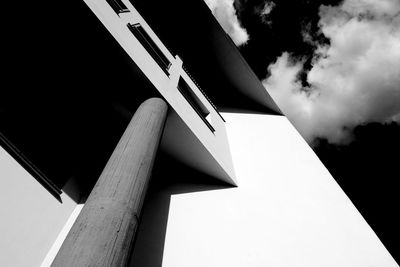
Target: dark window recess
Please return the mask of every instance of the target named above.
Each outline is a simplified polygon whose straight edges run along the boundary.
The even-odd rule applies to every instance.
[[[129,24],[127,25],[130,30],[133,34],[148,52],[153,58],[165,73],[169,76],[169,74],[168,70],[171,65],[170,61],[167,58],[164,54],[158,47],[155,43],[139,23],[135,24]]]
[[[182,76],[179,80],[178,85],[178,89],[180,92],[189,103],[196,112],[212,132],[215,132],[215,130],[212,126],[209,121],[210,119],[210,113],[208,110],[201,101],[195,94],[189,86],[183,79]]]
[[[219,112],[216,107],[213,103],[205,93],[193,77],[188,71],[185,67],[186,66],[182,65],[182,68],[191,79],[198,88],[203,95],[207,100],[216,112],[222,120],[223,122],[227,122],[225,120]]]
[[[106,0],[107,2],[117,14],[123,13],[130,12],[129,10],[121,0]]]

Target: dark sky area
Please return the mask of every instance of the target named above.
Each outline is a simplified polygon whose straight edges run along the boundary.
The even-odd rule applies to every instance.
[[[250,38],[246,45],[240,46],[240,51],[260,79],[264,79],[267,75],[267,70],[266,66],[275,61],[283,52],[288,51],[299,57],[304,57],[311,59],[314,50],[314,46],[303,41],[302,31],[309,26],[317,38],[326,42],[329,41],[318,33],[318,27],[317,25],[319,20],[318,11],[321,4],[329,5],[334,5],[341,1],[333,0],[325,0],[313,1],[309,0],[287,1],[275,1],[272,9],[266,21],[260,18],[258,10],[262,9],[265,4],[265,0],[256,0],[252,1],[246,0],[238,0],[235,4],[239,20],[248,33]]]
[[[361,213],[395,259],[399,263],[400,243],[400,218],[398,214],[400,210],[399,188],[398,184],[399,176],[400,127],[396,122],[389,123],[367,122],[350,130],[352,137],[351,141],[344,144],[332,144],[325,137],[314,139],[314,150],[333,176]],[[304,41],[303,33],[306,29],[318,43],[329,44],[330,40],[319,31],[318,23],[320,19],[319,14],[320,5],[338,5],[341,1],[331,0],[322,0],[274,1],[272,9],[268,16],[260,19],[260,13],[266,2],[262,0],[236,0],[234,4],[239,21],[250,37],[247,43],[239,47],[241,52],[258,77],[262,80],[269,76],[267,66],[275,62],[283,52],[288,52],[295,58],[304,60],[304,70],[298,75],[303,85],[307,85],[306,74],[311,65],[311,61],[315,48],[315,44]]]

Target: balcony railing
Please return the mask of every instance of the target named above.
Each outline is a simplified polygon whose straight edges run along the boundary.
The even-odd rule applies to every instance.
[[[182,77],[179,80],[177,88],[181,94],[191,106],[194,110],[207,126],[213,133],[216,132],[214,128],[208,120],[210,113],[208,110],[201,102],[189,86],[184,80]]]
[[[214,104],[207,95],[202,89],[200,86],[190,73],[185,67],[186,66],[182,66],[183,69],[197,87],[199,90],[207,100],[210,104],[212,107],[223,121],[226,122],[225,120],[219,112]]]

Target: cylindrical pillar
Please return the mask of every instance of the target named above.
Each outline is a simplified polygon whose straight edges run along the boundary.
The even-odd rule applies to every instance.
[[[81,212],[63,244],[54,261],[52,266],[125,266],[128,262],[138,223],[138,218],[149,181],[154,160],[167,114],[167,105],[162,99],[152,98],[141,104],[128,126],[104,169]]]

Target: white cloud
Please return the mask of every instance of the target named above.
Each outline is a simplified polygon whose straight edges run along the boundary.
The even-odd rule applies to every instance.
[[[341,9],[348,12],[354,16],[356,16],[362,13],[367,14],[365,13],[370,13],[371,15],[380,17],[385,16],[398,16],[400,11],[400,0],[346,0]]]
[[[263,8],[260,13],[261,16],[266,16],[270,14],[272,10],[275,6],[275,3],[271,1],[266,1]]]
[[[283,111],[294,124],[305,138],[310,142],[316,137],[326,137],[329,141],[338,143],[345,142],[351,139],[351,131],[355,126],[370,122],[386,122],[395,121],[400,122],[400,1],[394,0],[346,0],[339,7],[321,6],[320,11],[320,27],[323,34],[330,39],[330,45],[317,47],[311,70],[307,73],[307,81],[311,86],[304,88],[297,76],[303,68],[303,61],[293,61],[288,53],[284,53],[275,63],[269,66],[271,76],[262,82]]]
[[[240,24],[235,12],[234,5],[233,7],[234,0],[204,0],[205,2],[211,10],[213,14],[222,27],[225,31],[232,39],[234,43],[238,46],[245,44],[249,40],[249,36],[247,32]]]
[[[257,7],[255,11],[260,17],[263,23],[264,23],[271,26],[272,22],[269,18],[271,16],[269,16],[276,4],[274,2],[267,0],[261,7]]]

